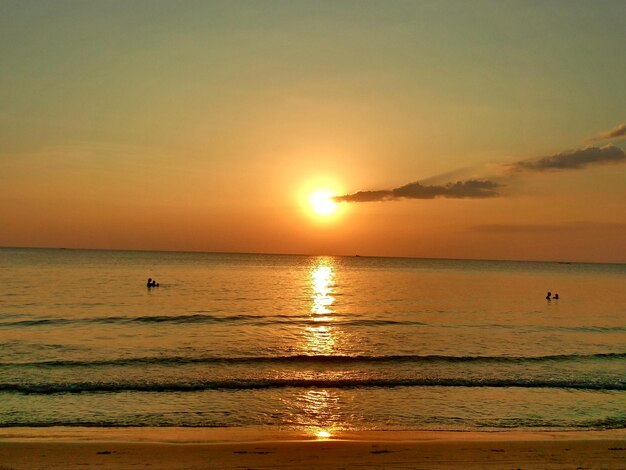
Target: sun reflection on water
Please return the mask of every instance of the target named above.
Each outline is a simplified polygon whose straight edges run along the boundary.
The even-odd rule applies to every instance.
[[[328,390],[309,390],[304,392],[300,401],[301,403],[303,415],[307,422],[307,430],[309,434],[320,440],[330,439],[336,431],[335,426],[339,417],[339,413],[337,407],[337,397],[333,396]]]
[[[311,313],[318,315],[327,315],[333,313],[332,309],[332,305],[335,299],[330,295],[333,291],[334,279],[334,270],[330,260],[323,258],[319,263],[312,268],[310,274],[313,293],[312,298],[313,302],[311,310]]]
[[[335,350],[335,338],[331,327],[324,325],[317,326],[306,326],[307,349],[307,353],[315,355],[331,355]]]
[[[318,355],[329,356],[337,354],[337,333],[336,328],[333,324],[335,311],[334,312],[335,266],[332,258],[318,258],[309,270],[310,314],[312,320],[320,323],[307,325],[303,331],[305,340],[303,347],[307,355]],[[333,395],[331,391],[324,389],[314,389],[303,392],[297,402],[299,420],[306,428],[308,434],[319,440],[331,439],[336,431],[340,414],[337,408],[337,397]],[[314,370],[308,371],[316,376],[321,372]]]
[[[335,299],[332,295],[334,287],[334,278],[335,276],[332,258],[321,258],[310,268],[311,296],[311,312],[313,320],[326,323],[332,321],[332,315],[334,312],[332,308]],[[308,354],[330,355],[335,352],[336,346],[336,340],[334,330],[332,326],[324,324],[306,326],[305,333],[307,340],[306,348]]]

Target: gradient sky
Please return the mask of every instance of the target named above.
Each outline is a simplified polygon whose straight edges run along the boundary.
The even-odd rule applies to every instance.
[[[0,245],[214,251],[626,262],[626,190],[625,133],[618,126],[626,122],[626,3],[622,1],[200,1],[0,1]],[[315,188],[330,185],[340,196],[366,191],[389,191],[415,182],[439,187],[470,180],[499,182],[495,197],[394,198],[368,202],[342,202],[337,215],[325,221],[314,217],[301,201]],[[590,155],[580,167],[539,168],[544,157],[569,159]],[[616,157],[611,161],[592,160],[604,151]]]

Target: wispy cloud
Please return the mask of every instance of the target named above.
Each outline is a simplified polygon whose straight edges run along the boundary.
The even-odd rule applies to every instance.
[[[616,127],[608,131],[600,133],[596,135],[589,138],[589,140],[594,141],[605,140],[617,138],[626,136],[626,124],[620,124]]]
[[[498,190],[501,185],[493,181],[487,180],[468,180],[440,185],[423,185],[418,182],[410,183],[391,190],[361,191],[333,198],[338,202],[363,202],[382,201],[400,199],[423,199],[446,198],[457,199],[480,198],[487,198],[499,196]]]
[[[543,171],[558,170],[568,170],[581,169],[593,165],[612,164],[626,162],[626,154],[621,148],[611,145],[601,147],[589,147],[563,152],[553,155],[541,157],[536,159],[522,160],[511,165],[512,169],[519,170]]]
[[[485,168],[482,176],[475,176],[470,179],[461,180],[440,184],[425,184],[424,181],[440,181],[443,176],[459,175],[459,172],[452,172],[420,182],[414,182],[392,189],[363,190],[335,197],[335,202],[363,202],[386,201],[404,199],[433,199],[438,198],[461,199],[482,199],[502,196],[504,187],[512,183],[519,182],[514,175],[556,171],[579,170],[593,166],[626,163],[626,153],[620,148],[613,145],[607,145],[601,147],[593,146],[567,151],[552,155],[522,160],[512,163],[497,165]]]

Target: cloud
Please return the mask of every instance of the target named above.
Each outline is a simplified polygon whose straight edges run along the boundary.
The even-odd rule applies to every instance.
[[[454,199],[487,198],[500,196],[498,190],[502,185],[493,181],[487,180],[473,180],[459,181],[442,185],[424,185],[417,182],[410,183],[391,190],[359,191],[355,193],[334,197],[335,202],[365,202],[382,201],[402,199],[423,199],[446,198]]]
[[[589,138],[589,140],[595,141],[602,140],[612,139],[614,138],[626,136],[626,124],[621,124],[611,130],[604,132],[598,134]]]
[[[413,182],[393,189],[365,190],[334,197],[335,202],[361,202],[388,201],[402,199],[433,199],[438,198],[461,199],[482,199],[502,196],[502,190],[505,186],[510,187],[520,183],[520,179],[515,176],[533,173],[572,170],[579,170],[592,166],[626,163],[626,153],[619,147],[612,145],[599,146],[591,146],[536,158],[520,160],[514,163],[502,164],[491,164],[481,168],[469,167],[449,172],[417,182]],[[623,124],[604,134],[606,138],[626,135],[626,125]],[[466,179],[453,182],[444,182],[464,174]]]
[[[521,171],[525,170],[536,171],[567,170],[580,169],[588,166],[602,164],[612,164],[626,162],[626,154],[621,148],[611,145],[600,147],[588,147],[571,151],[562,152],[557,154],[543,157],[537,159],[523,160],[512,164],[510,167],[515,170]]]

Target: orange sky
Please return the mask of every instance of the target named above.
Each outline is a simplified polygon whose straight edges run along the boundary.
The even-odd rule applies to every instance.
[[[470,2],[262,2],[56,2],[52,6],[41,2],[5,2],[0,21],[5,40],[0,48],[0,143],[0,246],[66,247],[512,259],[569,260],[626,262],[626,162],[624,156],[626,71],[622,57],[626,35],[621,23],[626,13],[624,2]],[[327,219],[315,216],[303,200],[318,187],[332,187],[340,197],[366,191],[388,191],[378,202],[340,202],[338,213]],[[473,188],[477,181],[494,183],[490,197],[461,196],[450,185],[462,181],[461,191]]]

